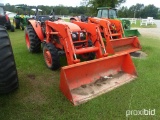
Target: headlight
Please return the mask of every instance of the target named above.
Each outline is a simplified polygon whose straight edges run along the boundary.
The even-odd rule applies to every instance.
[[[77,37],[76,34],[72,34],[72,38],[75,39]]]
[[[74,33],[71,34],[73,42],[74,41],[78,40],[78,34],[74,32]]]
[[[86,34],[82,32],[80,34],[80,38],[81,40],[85,40],[86,38]]]

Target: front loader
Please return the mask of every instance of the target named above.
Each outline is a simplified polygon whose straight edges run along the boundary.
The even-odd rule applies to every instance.
[[[123,29],[124,29],[124,31],[123,35],[127,37],[138,36],[140,36],[141,35],[137,29],[131,29],[131,24],[129,20],[127,19],[118,18],[117,15],[117,10],[115,8],[107,7],[100,7],[96,8],[98,9],[97,17],[100,18],[109,20],[107,19],[117,19],[121,21]]]
[[[95,17],[89,17],[88,20],[89,23],[93,23],[98,25],[100,29],[102,35],[105,40],[106,49],[107,53],[112,54],[123,52],[131,53],[137,51],[141,49],[141,46],[137,36],[129,37],[125,37],[123,36],[124,32],[123,27],[120,21],[119,20],[109,19],[103,19]]]
[[[26,28],[25,33],[26,44],[29,52],[39,52],[41,47],[41,42],[43,45],[43,53],[45,62],[48,68],[55,70],[60,68],[60,59],[59,61],[61,55],[65,55],[67,60],[68,65],[61,67],[60,76],[60,88],[62,92],[73,105],[78,105],[83,103],[93,98],[111,90],[133,80],[137,77],[136,71],[134,65],[130,56],[128,53],[121,53],[118,55],[109,56],[105,49],[105,47],[101,35],[99,27],[95,24],[91,23],[77,22],[73,23],[67,22],[60,20],[49,19],[44,22],[43,23],[32,19],[33,20],[29,19],[29,24]]]
[[[101,35],[104,39],[105,46],[106,48],[106,52],[110,54],[114,54],[116,53],[118,54],[122,52],[133,53],[133,52],[141,50],[141,46],[137,36],[129,37],[124,37],[124,30],[122,25],[120,21],[119,20],[111,19],[103,19],[95,17],[88,17],[82,16],[81,19],[79,19],[76,17],[74,17],[70,18],[70,21],[74,23],[76,21],[81,21],[87,23],[85,24],[93,23],[100,27],[99,28],[101,33]]]

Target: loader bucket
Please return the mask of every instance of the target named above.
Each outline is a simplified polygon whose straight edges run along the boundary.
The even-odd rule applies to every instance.
[[[128,37],[137,36],[137,37],[141,35],[137,29],[131,29],[129,30],[125,29],[124,31],[125,37]]]
[[[111,40],[111,44],[115,52],[115,53],[119,53],[124,52],[131,53],[136,51],[141,50],[141,46],[137,37],[135,35],[134,37],[130,37],[117,39],[115,40]]]
[[[95,97],[107,92],[133,80],[137,77],[136,71],[133,63],[129,54],[124,53],[122,54],[115,54],[115,55],[97,59],[89,61],[79,63],[63,67],[62,66],[60,77],[60,88],[62,92],[73,105],[78,105],[88,101],[89,100]]]

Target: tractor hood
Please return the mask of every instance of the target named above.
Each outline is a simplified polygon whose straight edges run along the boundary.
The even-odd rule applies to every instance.
[[[69,29],[73,32],[81,31],[81,28],[77,25],[73,23],[67,22],[65,22],[61,20],[59,21],[55,21],[59,24],[62,24],[68,26]]]

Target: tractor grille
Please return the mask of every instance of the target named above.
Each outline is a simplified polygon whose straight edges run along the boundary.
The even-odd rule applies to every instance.
[[[5,16],[0,16],[0,25],[4,26],[5,22],[6,24],[6,20]]]

